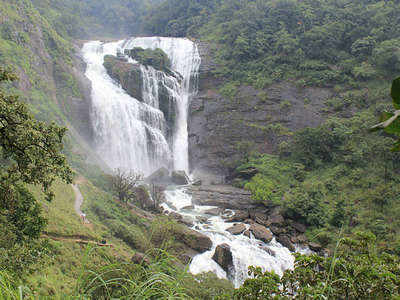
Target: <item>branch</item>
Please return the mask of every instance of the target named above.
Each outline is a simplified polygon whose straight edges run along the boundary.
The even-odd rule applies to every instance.
[[[370,128],[372,130],[384,129],[385,128],[391,125],[400,115],[400,110],[396,110],[393,116],[387,120],[376,125]]]

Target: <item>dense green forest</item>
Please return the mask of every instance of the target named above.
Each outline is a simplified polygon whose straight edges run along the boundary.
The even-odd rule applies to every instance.
[[[0,226],[7,229],[0,232],[0,299],[36,299],[40,296],[89,298],[164,299],[358,299],[398,299],[400,292],[400,155],[398,151],[398,119],[383,131],[370,131],[374,125],[391,117],[400,104],[398,91],[389,96],[391,81],[400,74],[400,3],[396,1],[302,0],[95,0],[1,0],[0,5],[0,67],[12,68],[12,72],[0,70]],[[160,216],[149,220],[141,209],[133,210],[114,200],[107,184],[108,177],[97,167],[89,165],[75,130],[88,127],[87,121],[73,118],[74,103],[83,101],[84,96],[76,76],[77,39],[103,39],[145,34],[184,37],[209,43],[215,67],[210,75],[223,81],[217,92],[234,101],[240,86],[252,86],[262,92],[275,82],[292,81],[298,88],[319,87],[330,89],[334,95],[326,101],[325,122],[320,126],[291,132],[286,130],[275,132],[277,144],[273,152],[260,153],[248,146],[240,159],[230,166],[232,184],[251,190],[254,199],[268,207],[280,207],[285,216],[298,220],[307,226],[306,237],[331,251],[329,256],[297,256],[295,269],[285,272],[283,277],[256,269],[249,270],[255,276],[235,291],[228,281],[218,280],[212,273],[192,277],[177,258],[183,247],[174,237],[184,229],[173,220]],[[74,174],[76,182],[81,180],[82,192],[88,200],[85,207],[94,229],[81,224],[74,214],[71,181]],[[115,248],[83,247],[69,241],[82,238],[93,243],[106,238]],[[146,253],[149,262],[137,264],[130,262],[136,252]],[[255,170],[256,175],[251,178],[240,176],[243,170]]]

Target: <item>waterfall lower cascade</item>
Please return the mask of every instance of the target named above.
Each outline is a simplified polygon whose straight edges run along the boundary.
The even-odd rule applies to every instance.
[[[196,81],[201,60],[196,45],[188,39],[152,37],[146,38],[136,38],[110,43],[104,43],[96,41],[86,43],[82,50],[84,58],[87,64],[87,69],[85,74],[92,84],[91,99],[92,97],[91,116],[96,150],[111,169],[134,170],[148,175],[161,167],[189,172],[188,159],[188,145],[187,114],[190,97],[196,93]],[[143,80],[142,89],[143,101],[130,97],[108,74],[103,64],[105,55],[116,55],[119,50],[131,49],[135,47],[147,49],[161,48],[171,60],[171,69],[180,76],[174,76],[168,75],[149,66],[141,66]],[[161,84],[174,104],[176,113],[172,137],[167,138],[167,126],[165,117],[160,108],[158,92]]]
[[[86,43],[82,50],[87,66],[86,75],[92,84],[91,96],[92,100],[91,115],[96,150],[111,169],[133,170],[148,175],[161,167],[189,172],[188,161],[188,141],[187,116],[190,99],[196,92],[197,80],[200,63],[200,56],[196,45],[188,39],[174,38],[147,37],[145,38],[134,38],[117,42],[107,43],[96,41]],[[213,246],[211,250],[195,256],[190,265],[190,272],[194,274],[211,271],[221,278],[227,278],[233,282],[236,287],[240,286],[248,276],[248,266],[258,266],[281,275],[286,269],[293,268],[294,259],[289,250],[274,240],[267,244],[254,238],[243,235],[233,235],[226,230],[235,223],[228,223],[220,216],[206,216],[205,211],[214,207],[196,206],[192,209],[187,209],[192,203],[191,196],[179,187],[166,191],[166,201],[163,205],[166,211],[174,211],[193,221],[194,229],[206,235],[211,239]],[[136,47],[152,49],[160,48],[167,54],[171,62],[172,75],[156,70],[150,66],[140,66],[142,78],[142,97],[141,101],[132,97],[116,82],[108,74],[103,64],[105,55],[119,56],[117,54]],[[234,269],[229,275],[211,258],[217,246],[224,243],[229,244],[232,254]],[[173,103],[174,119],[173,129],[166,121],[166,116],[160,108],[166,98],[159,95],[160,87],[166,93],[169,103]],[[137,64],[133,59],[125,57],[126,62]],[[297,251],[305,253],[299,247]],[[208,224],[203,222],[205,216]]]
[[[173,211],[181,215],[195,224],[192,228],[208,236],[211,240],[213,245],[211,250],[194,257],[190,265],[189,271],[193,274],[197,274],[205,272],[213,272],[220,278],[228,279],[232,281],[235,287],[239,287],[248,277],[248,267],[253,266],[259,266],[265,271],[273,271],[281,277],[284,271],[294,267],[294,258],[290,251],[275,240],[275,238],[268,244],[256,239],[252,236],[248,237],[243,234],[237,235],[232,234],[226,230],[238,222],[231,223],[227,222],[220,216],[208,216],[205,211],[217,207],[192,205],[191,196],[182,188],[166,191],[166,202],[162,205],[166,211]],[[232,274],[227,274],[212,258],[217,246],[223,244],[228,244],[232,253],[233,263],[234,269]],[[296,246],[296,251],[303,254],[310,254],[309,249],[300,246]],[[208,220],[207,225],[201,221],[205,216]],[[187,209],[192,206],[194,209]]]

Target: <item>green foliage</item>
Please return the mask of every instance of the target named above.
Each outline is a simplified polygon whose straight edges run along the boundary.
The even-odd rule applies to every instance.
[[[227,0],[209,0],[205,1],[185,0],[167,0],[151,8],[145,22],[145,27],[151,34],[173,36],[195,36],[215,44],[215,58],[219,65],[216,73],[230,80],[250,84],[263,89],[273,81],[292,78],[303,78],[305,85],[330,86],[337,83],[346,84],[353,80],[365,80],[383,74],[391,74],[399,70],[399,27],[391,25],[400,11],[399,3],[376,1],[343,2],[316,0],[295,1],[281,0],[253,1]]]
[[[158,48],[153,50],[151,49],[145,49],[138,47],[128,50],[126,52],[127,55],[136,60],[140,63],[147,66],[148,65],[153,66],[156,70],[166,71],[171,68],[171,64],[170,60],[167,55],[164,51]]]
[[[400,295],[400,288],[399,258],[385,253],[378,254],[374,248],[375,235],[366,233],[358,233],[355,239],[344,238],[339,241],[333,257],[323,257],[316,255],[307,256],[297,255],[294,270],[287,270],[281,279],[275,274],[267,272],[263,273],[260,269],[251,268],[249,272],[255,277],[246,280],[243,286],[235,291],[234,298],[239,299],[397,299]]]

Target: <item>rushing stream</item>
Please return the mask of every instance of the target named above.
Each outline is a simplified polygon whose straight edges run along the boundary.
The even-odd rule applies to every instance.
[[[121,168],[125,170],[135,170],[147,175],[161,167],[165,167],[169,169],[189,171],[187,118],[190,99],[196,92],[197,80],[200,63],[200,56],[196,45],[188,39],[151,37],[147,38],[134,38],[117,42],[107,43],[96,41],[86,43],[82,50],[87,66],[86,75],[92,84],[92,99],[91,116],[96,150],[111,169]],[[195,257],[190,266],[190,272],[194,274],[211,271],[216,273],[218,277],[230,279],[236,287],[240,286],[247,277],[248,266],[259,266],[266,270],[273,270],[279,275],[285,270],[293,267],[294,259],[289,250],[273,239],[268,245],[254,238],[243,235],[233,235],[225,230],[235,224],[225,222],[221,216],[206,216],[205,211],[213,207],[196,206],[192,209],[183,209],[192,204],[191,197],[182,187],[166,191],[167,202],[163,204],[166,210],[174,211],[192,220],[194,229],[210,237],[213,243],[212,249]],[[179,76],[168,75],[149,66],[140,66],[143,78],[142,91],[143,97],[142,102],[130,96],[108,74],[103,64],[105,55],[117,55],[117,51],[122,51],[138,47],[154,49],[161,48],[171,60],[172,68]],[[168,92],[168,98],[177,108],[172,138],[167,137],[167,128],[166,117],[160,109],[158,90],[161,84]],[[223,243],[228,244],[231,249],[235,271],[228,274],[211,258],[216,247]],[[131,63],[138,63],[131,59],[125,58]],[[206,217],[207,222],[201,221]]]

